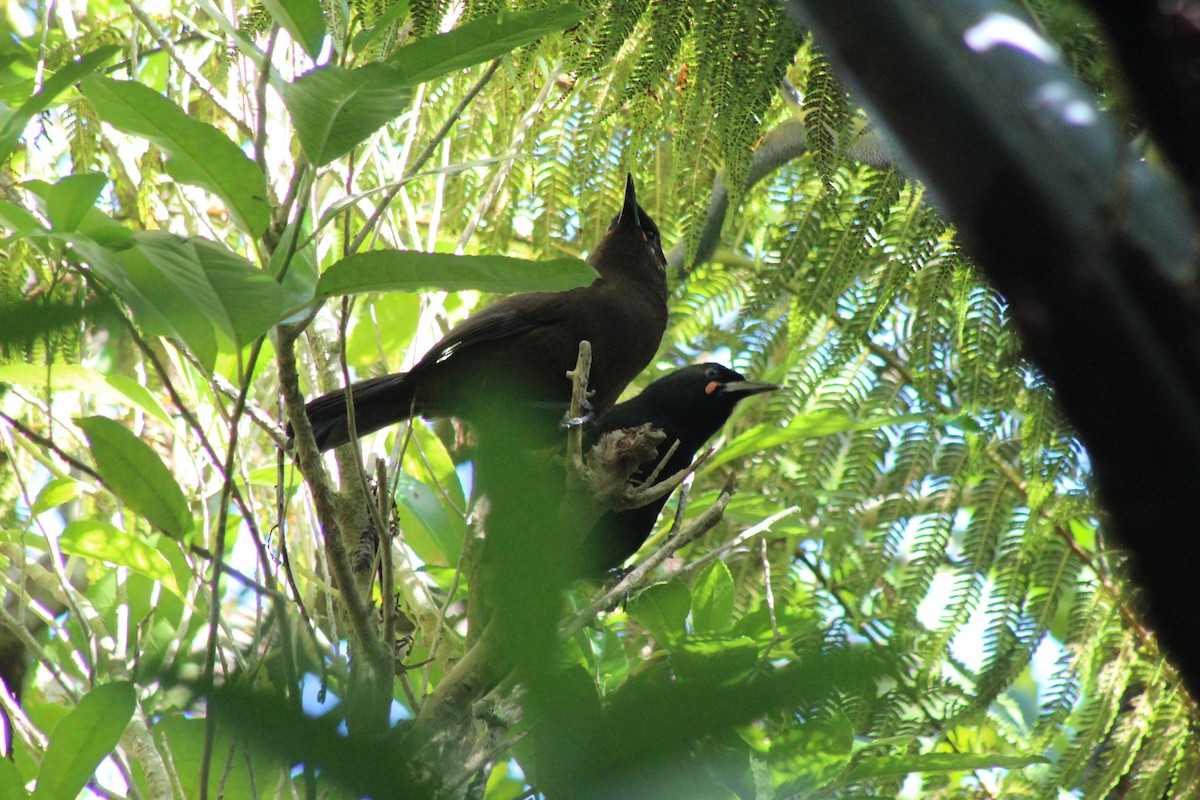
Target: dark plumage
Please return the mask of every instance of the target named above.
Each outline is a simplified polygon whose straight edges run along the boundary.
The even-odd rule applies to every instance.
[[[534,444],[545,444],[542,432],[554,430],[568,406],[572,385],[564,374],[575,366],[580,340],[589,340],[594,351],[589,386],[595,393],[590,402],[597,417],[610,409],[624,388],[654,358],[667,322],[666,262],[655,222],[637,204],[632,176],[628,176],[623,207],[588,260],[600,276],[588,286],[557,293],[526,293],[501,299],[456,326],[408,372],[386,375],[353,384],[356,431],[361,436],[415,415],[430,418],[452,416],[484,426],[488,418],[502,424],[537,422],[538,432],[528,431]],[[305,408],[319,449],[326,450],[349,442],[344,389],[311,400]]]
[[[643,465],[633,479],[644,482],[677,439],[680,444],[659,473],[658,481],[664,480],[690,465],[697,451],[727,422],[736,404],[746,397],[780,388],[776,385],[749,381],[735,371],[720,365],[711,363],[684,367],[652,382],[637,397],[617,405],[593,426],[587,438],[593,443],[605,433],[649,423],[666,434],[666,439],[659,445],[657,458]],[[668,497],[665,496],[643,507],[621,512],[609,511],[600,518],[586,537],[581,547],[578,574],[595,578],[619,566],[639,549],[649,536]]]

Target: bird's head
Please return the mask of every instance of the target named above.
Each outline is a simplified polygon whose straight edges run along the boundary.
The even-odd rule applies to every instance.
[[[613,219],[602,239],[588,259],[602,277],[611,278],[626,276],[644,278],[648,275],[659,277],[665,282],[666,258],[663,251],[660,233],[656,224],[638,204],[632,175],[628,173],[623,207]]]
[[[728,419],[736,405],[744,398],[778,389],[778,385],[748,380],[738,372],[719,364],[703,363],[679,369],[651,383],[643,393],[661,407],[670,408],[671,414],[684,421],[686,427],[700,436],[702,441],[716,433]]]

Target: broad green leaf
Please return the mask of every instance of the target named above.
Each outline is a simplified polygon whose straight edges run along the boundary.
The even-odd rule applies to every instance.
[[[130,248],[116,250],[105,248],[82,236],[71,240],[77,253],[101,275],[133,309],[140,324],[153,334],[177,337],[187,343],[205,366],[211,368],[216,359],[218,332],[237,349],[266,332],[277,321],[282,309],[282,289],[271,277],[221,244],[197,237],[187,239],[159,231],[135,232]]]
[[[263,234],[270,221],[270,208],[267,197],[265,176],[254,162],[227,136],[212,126],[192,118],[173,102],[147,86],[131,81],[120,81],[94,76],[83,81],[80,87],[100,118],[123,132],[144,138],[156,145],[168,156],[166,171],[179,182],[201,187],[223,199],[239,227],[256,236]]]
[[[26,800],[30,794],[24,789],[24,782],[15,763],[7,758],[0,758],[0,800]]]
[[[211,371],[216,361],[218,345],[214,323],[205,313],[203,305],[199,304],[151,262],[141,250],[132,246],[115,249],[102,246],[88,237],[73,237],[72,242],[75,254],[90,265],[132,309],[134,316],[142,328],[154,335],[178,339],[188,347],[204,367]]]
[[[683,636],[686,619],[690,609],[691,595],[686,586],[676,578],[672,580],[652,585],[631,599],[626,606],[628,615],[646,627],[655,638],[663,642],[675,641]]]
[[[292,39],[301,45],[310,58],[315,61],[320,55],[326,28],[323,12],[319,0],[264,0],[263,4],[275,20],[287,30]]]
[[[249,486],[268,487],[276,487],[278,479],[278,472],[276,466],[272,465],[250,470],[247,476]],[[302,479],[294,461],[289,460],[285,465],[284,474],[284,486],[294,488]]]
[[[778,732],[772,736],[769,746],[772,762],[791,777],[788,794],[811,794],[840,776],[853,755],[854,731],[852,723],[841,712],[833,710],[828,718],[810,720],[788,730]]]
[[[473,20],[447,33],[426,37],[398,49],[388,62],[400,68],[412,85],[422,83],[448,73],[500,57],[549,33],[565,30],[576,25],[586,17],[586,13],[573,2],[547,8],[525,11],[504,11]]]
[[[461,550],[464,532],[461,523],[455,525],[455,519],[448,515],[437,492],[414,477],[401,472],[396,474],[393,496],[399,506],[401,524],[407,536],[416,535],[411,544],[423,561],[437,563],[456,564]],[[413,530],[413,524],[419,525],[437,548],[437,553],[426,552],[420,545],[420,531]]]
[[[46,213],[55,231],[72,231],[77,230],[107,184],[107,177],[98,173],[83,173],[62,178],[49,188],[46,199]]]
[[[95,520],[77,520],[68,524],[59,537],[59,544],[64,553],[123,566],[148,578],[159,581],[176,596],[183,597],[169,562],[163,555],[140,538],[132,535],[110,524]]]
[[[859,420],[839,412],[818,412],[813,414],[796,416],[785,428],[767,424],[755,426],[732,440],[705,463],[703,471],[708,471],[718,466],[743,456],[793,441],[852,431],[867,430],[880,427],[929,422],[929,416],[915,414],[882,416]]]
[[[713,684],[728,684],[748,678],[758,662],[758,647],[753,640],[743,636],[730,638],[705,638],[687,637],[671,645],[671,663],[680,678]]]
[[[1082,518],[1073,518],[1068,521],[1068,526],[1073,540],[1079,544],[1083,548],[1090,550],[1095,548],[1097,535],[1097,527],[1095,523],[1090,520]]]
[[[265,333],[277,322],[282,309],[282,292],[278,284],[268,275],[222,244],[198,237],[182,238],[161,232],[146,232],[135,235],[135,247],[172,282],[184,297],[190,297],[221,332],[238,347],[244,346]]]
[[[382,354],[399,354],[407,350],[416,331],[422,304],[418,293],[392,292],[364,296],[359,302],[363,319],[370,320],[370,324],[355,324],[348,334],[346,344],[347,359],[350,365],[360,369],[378,365]]]
[[[160,673],[167,658],[176,646],[180,633],[178,623],[168,619],[156,619],[147,631],[143,624],[134,678],[140,683],[151,683],[160,677]]]
[[[692,589],[692,615],[693,631],[698,634],[718,633],[726,630],[733,625],[734,589],[732,577],[727,567],[719,560],[715,560],[702,572]]]
[[[42,762],[32,800],[74,800],[92,777],[98,765],[117,745],[131,718],[136,706],[136,691],[131,683],[122,681],[97,686],[81,699],[78,705],[56,725],[50,738],[50,744]]]
[[[246,741],[226,726],[218,725],[216,732],[215,752],[221,754],[220,761],[221,767],[209,769],[207,797],[214,799],[222,796],[228,800],[274,797],[274,793],[263,792],[264,776],[277,774],[280,764],[260,749],[246,746]],[[186,718],[180,711],[168,710],[152,727],[155,741],[166,741],[172,755],[173,766],[186,800],[199,800],[200,764],[203,758],[206,721],[201,718]],[[225,753],[234,752],[235,756],[226,762]]]
[[[37,218],[26,209],[21,206],[6,200],[0,200],[0,227],[18,236],[24,236],[34,233],[45,233],[47,230]]]
[[[0,383],[40,387],[47,386],[56,391],[72,390],[90,394],[108,400],[135,405],[168,425],[173,424],[170,416],[157,398],[152,395],[145,387],[129,378],[118,375],[107,375],[83,366],[68,364],[55,365],[49,368],[32,364],[14,363],[0,365]]]
[[[322,275],[317,287],[317,294],[322,297],[376,291],[405,291],[414,292],[436,290],[454,291],[473,290],[504,294],[533,291],[561,291],[589,284],[597,277],[594,269],[584,261],[572,258],[537,261],[493,255],[467,256],[409,251],[379,250],[351,255],[334,264]]]
[[[671,661],[677,674],[684,679],[708,683],[728,683],[745,679],[751,674],[759,658],[759,650],[754,641],[747,637],[719,638],[701,638],[689,637],[670,645]]]
[[[142,410],[170,426],[174,424],[172,419],[160,400],[143,385],[133,379],[123,375],[113,374],[104,376],[107,383]]]
[[[31,510],[31,516],[36,516],[46,511],[71,501],[80,495],[84,487],[80,482],[70,478],[56,478],[46,483],[33,503]]]
[[[370,64],[356,69],[347,69],[333,65],[317,68],[306,73],[284,88],[283,97],[302,147],[309,160],[316,166],[322,166],[347,153],[384,125],[409,109],[412,97],[412,84],[398,69],[382,64]]]
[[[193,519],[186,500],[176,481],[153,449],[118,422],[102,417],[94,416],[77,419],[76,423],[86,434],[97,470],[108,488],[133,510],[174,538],[181,538],[192,530]]]
[[[904,756],[885,756],[861,760],[846,776],[847,781],[855,781],[886,777],[898,777],[913,773],[957,772],[997,768],[1010,769],[1019,769],[1036,764],[1049,764],[1049,759],[1041,755],[1018,756],[992,754],[939,752]]]
[[[70,243],[74,232],[84,233],[94,239],[123,245],[131,240],[133,232],[93,205],[107,183],[105,175],[87,174],[78,177],[71,176],[53,184],[35,179],[26,181],[21,185],[41,201],[41,210],[53,222],[56,238]],[[68,206],[80,206],[77,219],[71,220],[72,209]],[[97,196],[89,198],[85,194],[93,190]]]
[[[41,89],[8,118],[0,131],[0,163],[6,162],[18,143],[25,128],[34,116],[48,108],[62,92],[109,60],[120,48],[115,45],[106,45],[88,53],[78,60],[70,62],[43,82]]]
[[[442,440],[427,426],[418,424],[412,427],[412,438],[404,454],[402,470],[427,484],[433,485],[449,496],[451,503],[461,509],[467,506],[456,465]]]

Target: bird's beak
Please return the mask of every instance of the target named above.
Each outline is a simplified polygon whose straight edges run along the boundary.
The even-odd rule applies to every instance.
[[[627,178],[624,202],[621,210],[618,216],[618,224],[630,220],[636,225],[640,227],[640,219],[638,213],[638,208],[634,183],[631,173],[627,173]]]
[[[767,383],[745,380],[722,384],[721,393],[728,395],[750,396],[751,395],[773,391],[781,388],[781,386]]]

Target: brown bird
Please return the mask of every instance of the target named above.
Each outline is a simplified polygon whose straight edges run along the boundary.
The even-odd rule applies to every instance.
[[[598,417],[611,408],[624,388],[654,357],[667,323],[666,261],[656,224],[637,203],[632,175],[628,176],[623,206],[588,260],[600,276],[588,286],[557,293],[525,293],[501,299],[456,326],[409,371],[360,381],[352,385],[356,432],[361,436],[415,415],[430,418],[453,416],[483,427],[490,424],[525,425],[532,422],[531,443],[540,447],[567,411],[572,387],[564,374],[575,366],[580,340],[589,340],[594,351],[589,383],[593,415]],[[310,400],[305,409],[319,449],[326,450],[349,442],[345,389]]]

